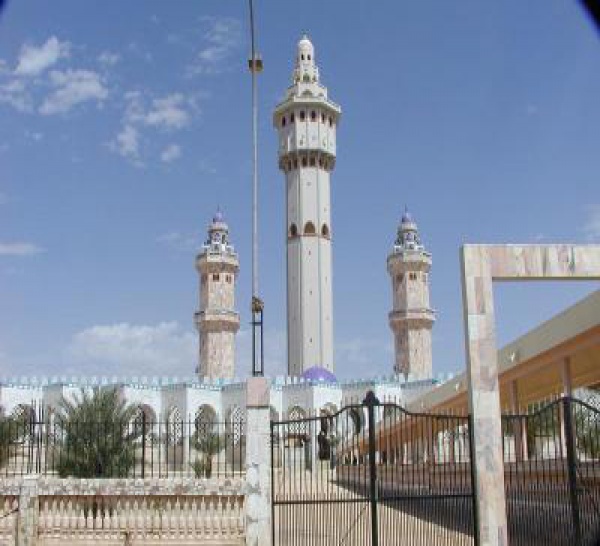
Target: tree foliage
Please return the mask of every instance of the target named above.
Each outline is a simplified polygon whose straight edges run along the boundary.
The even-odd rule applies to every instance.
[[[63,398],[56,416],[56,422],[60,433],[58,443],[60,454],[57,467],[58,472],[61,477],[71,476],[81,478],[102,477],[107,478],[126,477],[135,463],[135,452],[142,434],[142,429],[133,422],[137,409],[135,405],[127,404],[116,388],[97,389],[92,392],[82,390],[73,402]]]
[[[0,468],[2,468],[8,461],[13,451],[21,439],[28,434],[29,426],[27,415],[20,413],[15,416],[5,416],[0,413]]]
[[[195,432],[192,438],[192,444],[194,448],[202,454],[202,458],[194,461],[191,465],[196,477],[203,477],[210,478],[212,474],[213,457],[219,453],[224,448],[224,438],[220,435],[210,426],[200,426]]]

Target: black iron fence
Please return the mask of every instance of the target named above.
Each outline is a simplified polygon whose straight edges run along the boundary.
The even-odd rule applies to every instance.
[[[245,467],[245,447],[246,439],[244,422],[215,422],[190,418],[157,420],[148,419],[143,412],[129,422],[76,420],[64,422],[43,408],[39,410],[30,409],[20,415],[0,419],[0,476],[18,476],[32,473],[64,477],[133,478],[168,478],[178,476],[205,478],[242,475]]]
[[[410,413],[395,404],[381,403],[370,393],[362,404],[350,405],[335,413],[272,423],[273,545],[360,545],[383,546],[401,544],[435,545],[439,544],[470,545],[475,543],[475,518],[469,417]]]
[[[531,413],[520,415],[506,415],[502,416],[505,463],[505,483],[510,544],[520,546],[547,544],[571,546],[591,544],[600,534],[600,413],[598,409],[584,402],[568,397],[564,397],[542,407],[532,408]]]

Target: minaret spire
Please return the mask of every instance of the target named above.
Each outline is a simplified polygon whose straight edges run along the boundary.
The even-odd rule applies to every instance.
[[[219,207],[208,227],[207,239],[196,259],[196,268],[200,276],[199,289],[199,310],[194,316],[199,335],[199,361],[198,374],[203,378],[230,378],[234,376],[235,368],[235,335],[239,329],[240,321],[239,316],[235,309],[235,287],[239,266],[238,256],[229,238],[229,228]]]
[[[392,281],[393,297],[393,309],[389,316],[390,327],[394,333],[395,345],[395,360],[394,369],[395,373],[410,374],[417,378],[430,378],[432,374],[431,330],[435,319],[434,311],[430,308],[429,287],[429,273],[432,261],[430,253],[426,251],[420,239],[417,224],[406,206],[398,230],[393,249],[387,260],[387,268]]]
[[[297,377],[309,368],[318,367],[334,372],[333,343],[332,260],[330,186],[330,177],[335,165],[336,153],[336,131],[341,112],[341,108],[327,98],[327,90],[319,81],[319,72],[315,62],[315,48],[306,34],[298,42],[291,85],[288,89],[284,101],[275,108],[273,122],[279,136],[279,166],[286,178],[287,230],[288,374]]]

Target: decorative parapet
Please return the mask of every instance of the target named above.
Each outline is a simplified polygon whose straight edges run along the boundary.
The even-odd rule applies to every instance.
[[[28,476],[24,479],[4,480],[0,486],[0,505],[11,507],[18,505],[19,513],[0,520],[0,539],[29,546],[46,543],[48,539],[86,544],[101,540],[107,543],[132,544],[151,539],[158,543],[195,544],[205,542],[226,545],[240,545],[245,543],[246,482],[242,479],[218,480],[174,479],[152,480],[112,479],[62,479]]]

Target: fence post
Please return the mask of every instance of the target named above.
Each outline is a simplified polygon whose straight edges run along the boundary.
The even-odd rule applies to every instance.
[[[574,427],[572,416],[572,401],[570,397],[564,397],[562,400],[564,419],[564,428],[566,439],[567,465],[568,473],[569,491],[572,514],[573,527],[574,531],[574,542],[577,546],[581,544],[581,528],[579,508],[577,492],[577,459],[575,450]]]
[[[371,542],[372,546],[378,546],[378,522],[377,505],[378,501],[377,496],[377,480],[375,423],[375,406],[379,406],[379,401],[372,390],[368,392],[363,402],[367,406],[368,420],[368,449],[369,471],[370,478],[369,485],[369,491],[371,511]]]
[[[141,478],[144,479],[145,477],[146,452],[146,412],[142,409],[142,445]]]
[[[262,377],[252,377],[247,380],[246,402],[247,410],[246,452],[246,483],[247,487],[246,506],[246,545],[251,546],[271,546],[271,467],[270,394],[270,386],[268,380]]]
[[[19,498],[19,505],[17,529],[16,546],[36,546],[38,534],[39,505],[38,492],[38,476],[34,475],[27,475],[22,478],[22,483]]]

